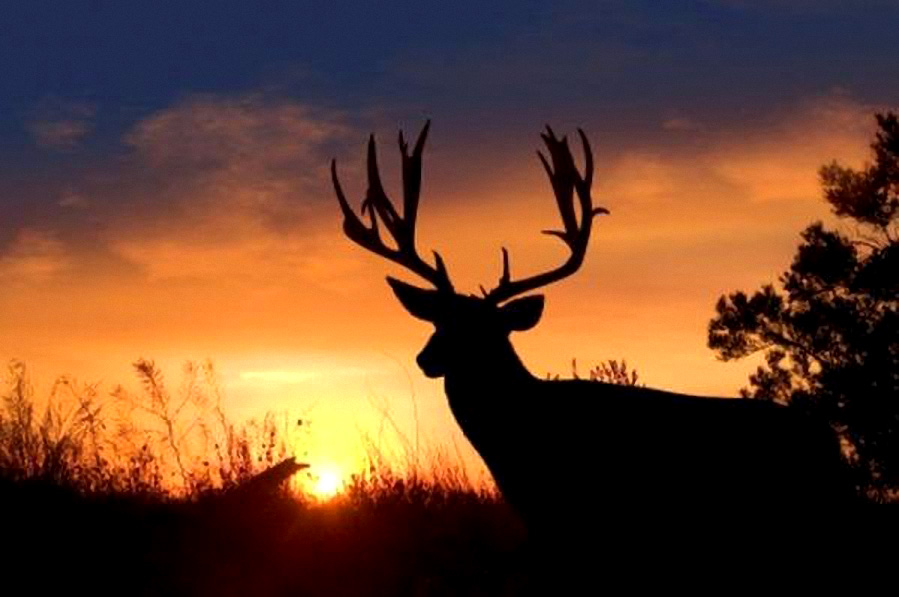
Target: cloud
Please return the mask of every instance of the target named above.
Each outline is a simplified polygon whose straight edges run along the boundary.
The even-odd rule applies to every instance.
[[[286,166],[296,166],[298,162],[313,156],[316,148],[346,131],[345,127],[337,122],[334,116],[315,111],[311,107],[285,100],[269,100],[258,93],[237,97],[206,95],[195,96],[149,116],[137,123],[125,137],[127,143],[136,149],[147,163],[155,167],[182,167],[194,170],[249,171]]]
[[[625,149],[599,168],[604,194],[626,204],[663,204],[675,198],[716,194],[734,203],[797,202],[817,201],[820,196],[818,168],[834,159],[857,167],[866,157],[874,126],[873,114],[878,107],[855,101],[843,93],[833,93],[807,100],[780,113],[771,115],[767,121],[717,130],[695,129],[689,144]]]
[[[195,97],[146,118],[134,126],[124,139],[134,151],[135,166],[146,170],[129,210],[117,213],[106,237],[110,249],[139,266],[152,278],[183,278],[220,280],[224,277],[274,278],[316,267],[320,248],[332,244],[321,240],[316,227],[323,205],[332,206],[327,171],[327,152],[334,141],[343,137],[348,129],[337,117],[321,113],[301,104],[253,95],[237,98]]]
[[[662,123],[663,130],[670,131],[695,131],[700,130],[704,127],[698,122],[688,117],[679,116],[666,119]]]
[[[55,199],[39,215],[39,228],[52,231],[54,242],[72,256],[66,263],[77,270],[78,262],[105,252],[104,262],[115,260],[127,262],[150,278],[217,279],[244,275],[250,277],[301,272],[305,266],[319,272],[319,246],[330,247],[330,243],[318,243],[314,236],[325,205],[332,207],[327,166],[334,145],[348,130],[339,117],[293,101],[251,94],[238,96],[195,95],[137,121],[123,136],[124,151],[80,178],[63,181]],[[21,250],[13,246],[7,258],[20,260]],[[29,268],[37,275],[40,268]]]
[[[738,188],[753,202],[817,199],[820,195],[818,171],[822,165],[836,159],[840,162],[858,166],[866,156],[874,127],[873,114],[877,107],[855,101],[844,93],[838,91],[805,102],[772,122],[758,127],[737,139],[720,139],[720,148],[704,157],[710,172]]]
[[[93,120],[96,114],[96,108],[90,104],[79,102],[65,102],[46,100],[38,106],[35,116],[25,125],[39,147],[56,150],[71,150],[76,148],[81,142],[94,128]]]
[[[57,205],[61,207],[77,209],[81,209],[89,206],[90,202],[88,198],[82,195],[72,191],[64,191],[57,202]]]
[[[18,275],[58,275],[67,267],[85,276],[85,261],[126,264],[149,281],[181,280],[199,284],[253,284],[261,288],[297,279],[343,291],[357,287],[356,275],[365,267],[367,256],[342,239],[327,170],[328,159],[347,140],[365,139],[338,115],[287,99],[247,94],[239,96],[194,95],[138,121],[122,137],[127,151],[84,180],[65,181],[53,205],[40,215],[40,221],[26,222],[24,235],[6,251],[7,270],[15,261]],[[873,108],[837,91],[770,116],[767,122],[740,124],[728,129],[695,129],[688,144],[663,145],[640,139],[617,153],[606,154],[597,165],[597,201],[617,214],[643,214],[639,228],[603,227],[603,235],[623,234],[634,242],[673,235],[696,238],[705,230],[712,236],[746,227],[748,218],[759,225],[755,204],[774,201],[805,205],[820,200],[817,168],[834,158],[851,163],[863,159],[871,133]],[[543,251],[526,225],[480,235],[477,224],[459,220],[459,213],[494,214],[497,218],[520,218],[524,210],[535,231],[553,225],[555,217],[540,170],[530,161],[494,178],[478,171],[475,182],[458,179],[458,168],[444,160],[438,165],[448,179],[436,187],[433,175],[425,182],[430,194],[421,237],[427,246],[446,247],[445,256],[469,255],[478,242],[489,243],[491,252],[505,241],[524,246],[519,251]],[[364,176],[352,162],[343,168],[349,187],[359,187]],[[487,197],[475,207],[457,202],[458,188],[471,196]],[[693,121],[677,115],[668,128],[695,128]],[[531,187],[522,199],[510,183],[516,179]],[[452,228],[436,221],[444,217],[454,218]],[[506,214],[513,197],[520,210]],[[387,172],[385,183],[391,189],[398,188]]]
[[[16,282],[42,282],[51,279],[65,269],[67,262],[64,245],[50,232],[28,228],[20,229],[3,255],[0,255],[0,279]]]
[[[651,203],[664,202],[671,198],[672,193],[681,183],[683,169],[670,157],[660,153],[644,150],[631,150],[618,155],[604,170],[601,195],[606,195],[616,202],[635,203]]]

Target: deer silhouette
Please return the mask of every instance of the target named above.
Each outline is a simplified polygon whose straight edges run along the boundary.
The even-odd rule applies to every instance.
[[[585,133],[578,129],[586,165],[581,175],[564,136],[559,139],[548,126],[542,137],[549,157],[537,152],[549,178],[562,221],[562,229],[544,231],[564,242],[571,253],[559,267],[524,278],[512,279],[508,250],[502,249],[502,274],[496,286],[476,297],[455,292],[442,257],[435,251],[433,265],[420,256],[414,244],[421,185],[422,152],[431,122],[426,123],[411,151],[401,132],[403,201],[401,214],[384,192],[379,174],[374,136],[369,139],[367,161],[368,188],[361,206],[366,225],[349,204],[339,182],[335,162],[331,163],[332,182],[344,217],[343,230],[354,243],[413,272],[434,288],[420,288],[388,276],[388,283],[404,308],[414,317],[434,324],[435,331],[416,360],[427,377],[442,377],[449,406],[462,431],[485,462],[501,492],[531,530],[547,526],[578,508],[654,506],[731,507],[735,504],[781,507],[832,505],[847,499],[850,491],[843,479],[840,445],[829,425],[811,420],[797,409],[759,400],[689,396],[666,391],[587,380],[547,380],[529,373],[510,342],[510,332],[527,330],[539,323],[545,297],[527,293],[574,274],[584,261],[594,218],[609,211],[592,203],[593,156]],[[382,237],[382,227],[393,240],[389,245]]]

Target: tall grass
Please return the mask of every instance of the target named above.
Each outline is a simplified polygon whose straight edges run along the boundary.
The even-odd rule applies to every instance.
[[[41,480],[87,493],[107,492],[182,497],[235,486],[286,458],[295,434],[284,417],[268,414],[260,421],[252,420],[236,427],[223,412],[221,390],[211,363],[186,363],[178,392],[171,393],[160,370],[149,360],[139,360],[133,365],[142,389],[135,394],[118,385],[104,395],[98,384],[84,384],[64,375],[55,381],[40,411],[25,364],[14,360],[8,367],[0,414],[0,476],[12,481]]]
[[[525,531],[488,483],[474,486],[462,470],[436,458],[428,470],[419,454],[413,459],[419,466],[401,470],[370,443],[368,467],[354,474],[340,495],[324,503],[282,482],[301,467],[290,459],[291,449],[300,447],[303,433],[285,416],[271,416],[235,425],[222,409],[222,393],[211,363],[187,364],[175,391],[152,361],[140,360],[133,366],[141,387],[136,392],[117,386],[106,392],[97,384],[86,384],[61,376],[40,401],[23,362],[12,362],[7,370],[0,411],[0,508],[7,520],[2,537],[7,571],[24,570],[36,564],[53,573],[27,579],[37,593],[82,590],[91,594],[188,595],[521,595],[528,571],[519,561]],[[126,578],[125,584],[111,580],[110,573]]]

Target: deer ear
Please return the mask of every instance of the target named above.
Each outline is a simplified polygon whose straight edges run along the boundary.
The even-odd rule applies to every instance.
[[[514,331],[525,331],[535,326],[540,320],[544,306],[544,295],[533,295],[511,301],[500,308],[500,314],[507,330]]]
[[[386,279],[399,301],[412,316],[432,323],[436,321],[439,307],[438,295],[438,291],[434,290],[424,289],[414,286],[388,276]]]

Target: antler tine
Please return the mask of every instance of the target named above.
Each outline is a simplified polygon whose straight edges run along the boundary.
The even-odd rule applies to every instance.
[[[551,182],[561,217],[566,231],[577,229],[577,221],[572,199],[574,191],[574,181],[577,176],[577,171],[565,138],[557,139],[551,128],[547,125],[547,132],[541,135],[546,145],[553,163],[553,167],[550,166],[542,152],[537,152]],[[552,233],[557,235],[567,242],[564,234]]]
[[[429,264],[420,257],[414,245],[416,216],[421,184],[421,156],[430,122],[427,121],[410,156],[407,152],[407,146],[401,133],[398,141],[403,158],[403,182],[404,194],[403,215],[398,214],[392,202],[384,191],[379,174],[374,136],[369,139],[367,155],[367,167],[368,187],[361,208],[363,214],[368,214],[371,224],[365,225],[349,204],[339,182],[335,159],[331,163],[331,178],[344,217],[343,228],[346,235],[357,244],[370,251],[409,269],[441,290],[453,290],[444,262],[438,253],[434,251],[435,267]],[[396,248],[386,245],[380,234],[379,219],[383,223],[394,242]]]
[[[592,150],[585,133],[582,128],[578,128],[577,131],[582,142],[585,161],[585,176],[582,182],[588,191],[592,187],[594,168]]]
[[[568,259],[559,267],[524,279],[511,280],[508,252],[503,247],[503,273],[497,286],[487,294],[487,298],[497,304],[519,294],[544,286],[575,273],[583,263],[592,227],[592,221],[595,216],[609,213],[607,209],[593,206],[591,192],[593,177],[593,157],[589,142],[583,130],[578,129],[584,152],[585,170],[582,176],[578,170],[565,136],[559,139],[548,125],[542,136],[549,156],[549,160],[538,150],[538,156],[550,180],[563,224],[563,230],[547,230],[542,232],[560,238],[569,248],[571,252]],[[580,206],[580,223],[577,215],[574,202],[574,194],[577,194]]]
[[[421,156],[430,126],[430,120],[427,120],[420,133],[412,152],[411,156],[407,153],[408,147],[400,130],[399,143],[402,156],[402,172],[404,189],[403,215],[407,225],[407,231],[409,235],[408,242],[414,246],[415,229],[421,186],[421,169],[422,163]]]
[[[362,211],[371,210],[374,224],[374,213],[376,212],[394,238],[397,238],[401,225],[401,218],[395,209],[391,201],[386,194],[381,183],[377,162],[376,147],[374,135],[370,135],[367,153],[367,164],[368,188],[362,204]]]
[[[352,209],[347,200],[340,184],[336,169],[336,160],[332,159],[331,166],[331,171],[332,183],[344,216],[343,228],[345,233],[350,239],[364,247],[374,251],[375,241],[380,238],[377,232],[376,224],[374,222],[370,228],[365,226]]]

